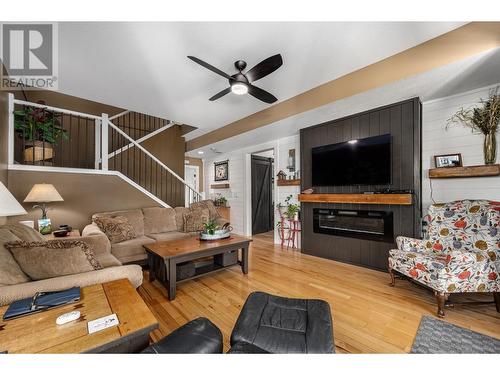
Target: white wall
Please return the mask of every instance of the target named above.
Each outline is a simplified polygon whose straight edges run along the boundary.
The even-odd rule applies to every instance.
[[[461,153],[464,166],[484,164],[483,149],[484,135],[472,134],[470,129],[458,124],[450,126],[446,131],[447,120],[461,107],[467,108],[477,105],[481,98],[486,99],[492,86],[423,103],[422,164],[422,191],[423,211],[424,215],[428,206],[432,204],[430,182],[428,175],[428,170],[434,167],[433,155],[456,153]],[[432,179],[432,196],[435,202],[444,202],[462,199],[477,198],[495,200],[500,200],[500,177],[443,179]]]
[[[288,172],[286,168],[288,164],[288,150],[295,148],[296,160],[296,168],[301,174],[300,167],[300,135],[290,137],[284,138],[278,140],[278,149],[277,156],[275,159],[275,175],[281,170]],[[298,203],[298,195],[300,192],[300,186],[277,186],[275,177],[275,203],[283,203],[288,195],[292,195],[293,197],[291,201],[293,203]],[[275,243],[280,243],[279,234],[277,230],[275,230]],[[277,210],[275,210],[275,224],[280,220]],[[300,248],[300,234],[296,245]]]
[[[221,154],[205,159],[205,189],[208,198],[212,197],[215,193],[220,193],[226,197],[231,208],[231,223],[235,233],[247,235],[251,235],[251,186],[250,163],[250,154],[265,150],[273,149],[275,157],[275,164],[274,166],[275,174],[281,169],[285,170],[287,164],[288,150],[292,148],[296,149],[296,168],[300,168],[300,152],[299,135],[293,136],[269,142],[259,144],[229,153]],[[211,189],[210,185],[218,183],[214,181],[214,162],[226,160],[229,160],[229,189]],[[292,194],[296,201],[300,188],[299,186],[287,187],[277,187],[275,178],[274,195],[274,203],[283,202],[287,195]],[[275,240],[278,244],[280,239],[277,239],[277,233],[275,233]],[[278,215],[275,211],[275,223]]]

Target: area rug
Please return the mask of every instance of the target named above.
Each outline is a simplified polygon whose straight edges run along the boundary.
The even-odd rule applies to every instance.
[[[428,316],[424,316],[421,321],[410,353],[425,354],[464,354],[468,353],[481,354],[491,354],[500,353],[500,340],[448,323],[446,321]]]

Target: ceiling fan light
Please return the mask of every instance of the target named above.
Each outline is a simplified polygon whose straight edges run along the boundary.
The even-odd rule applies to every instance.
[[[239,95],[243,95],[248,93],[248,86],[242,83],[235,83],[231,86],[231,90],[234,94]]]

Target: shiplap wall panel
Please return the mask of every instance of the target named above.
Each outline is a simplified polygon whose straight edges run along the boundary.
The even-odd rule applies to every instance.
[[[429,168],[434,168],[434,155],[454,153],[461,153],[464,166],[484,164],[483,147],[484,136],[480,134],[472,134],[470,129],[458,124],[453,125],[446,128],[447,121],[460,107],[469,108],[477,105],[481,98],[486,99],[489,95],[490,87],[480,89],[428,102],[423,102],[422,159],[422,186],[423,214],[432,202],[430,181],[428,177]],[[432,179],[432,196],[435,202],[444,202],[463,199],[483,199],[500,200],[500,175],[499,177],[443,179]]]

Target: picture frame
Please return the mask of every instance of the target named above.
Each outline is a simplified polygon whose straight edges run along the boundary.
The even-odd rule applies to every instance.
[[[214,162],[214,181],[218,182],[219,181],[225,181],[229,180],[229,160],[224,160],[226,161]]]
[[[437,168],[461,167],[463,166],[462,161],[462,157],[460,153],[454,153],[456,154],[452,154],[436,155],[434,156],[435,166]]]

